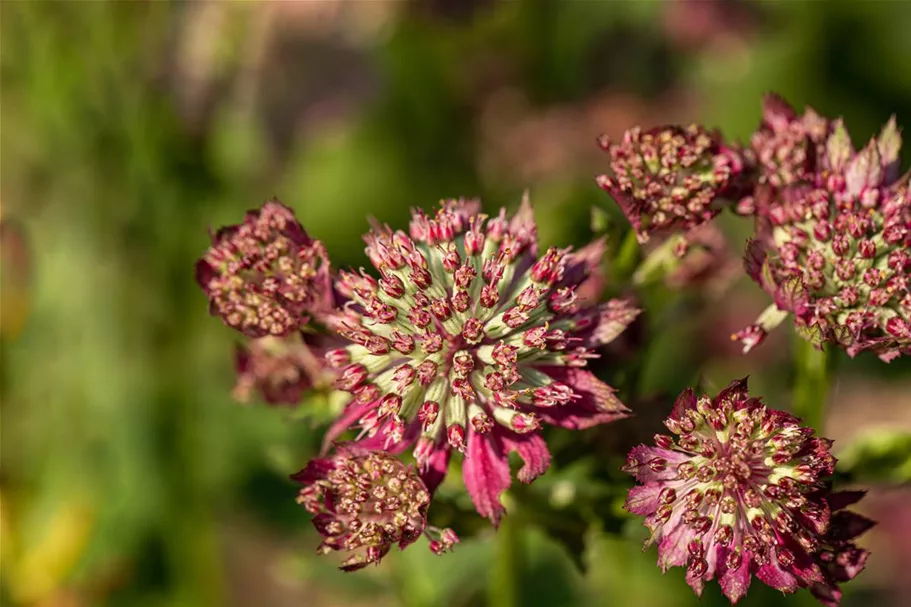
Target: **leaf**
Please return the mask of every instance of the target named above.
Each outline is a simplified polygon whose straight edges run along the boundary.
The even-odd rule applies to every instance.
[[[902,484],[911,483],[911,432],[900,430],[893,430],[882,428],[865,432],[839,453],[838,471],[849,475],[852,481],[868,483],[875,482],[895,483]]]
[[[595,207],[591,207],[591,221],[590,226],[593,233],[597,235],[606,234],[609,230],[612,224],[612,220],[609,214],[601,208]]]

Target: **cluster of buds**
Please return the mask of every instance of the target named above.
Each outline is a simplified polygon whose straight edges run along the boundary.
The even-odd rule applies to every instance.
[[[693,287],[700,287],[711,297],[717,297],[724,293],[742,273],[742,265],[739,256],[735,255],[721,229],[714,223],[708,223],[695,228],[685,235],[679,234],[672,236],[651,250],[637,269],[632,280],[637,284],[646,284],[661,278],[669,289],[678,290]]]
[[[776,95],[770,94],[764,98],[762,123],[755,133],[751,136],[749,160],[756,165],[756,181],[760,184],[780,188],[796,185],[812,179],[825,148],[825,144],[832,124],[810,107],[800,117],[786,102]]]
[[[517,478],[528,483],[549,468],[550,454],[538,431],[542,423],[577,429],[626,417],[627,409],[614,397],[613,390],[584,368],[595,355],[593,348],[613,339],[634,319],[638,311],[619,299],[599,307],[582,307],[576,293],[603,254],[603,243],[597,242],[578,252],[553,248],[537,258],[536,226],[527,200],[512,220],[503,212],[489,221],[474,201],[452,200],[443,202],[434,217],[415,209],[408,234],[377,225],[366,238],[368,256],[379,274],[378,280],[365,273],[341,272],[339,290],[352,298],[333,326],[353,344],[327,353],[327,361],[341,372],[338,386],[352,394],[351,403],[326,436],[327,444],[353,425],[360,427],[359,444],[367,448],[400,452],[414,444],[414,454],[426,483],[433,490],[445,475],[451,451],[465,452],[464,481],[479,513],[497,523],[503,510],[498,498],[511,482],[507,453],[515,450],[526,461]]]
[[[322,383],[330,383],[332,375],[323,360],[321,349],[308,342],[299,331],[285,337],[267,336],[248,340],[245,345],[237,344],[235,354],[237,380],[233,393],[236,400],[246,403],[250,401],[254,392],[268,404],[293,406],[299,404],[305,391]]]
[[[647,242],[652,234],[685,231],[708,222],[721,211],[720,203],[736,186],[744,163],[738,152],[723,145],[717,135],[695,124],[685,127],[673,126],[659,127],[644,131],[638,127],[628,130],[618,144],[602,136],[598,143],[610,156],[610,171],[597,178],[598,184],[611,195],[632,225],[641,244]]]
[[[697,397],[688,389],[677,400],[666,425],[675,436],[655,435],[656,447],[642,445],[631,450],[625,469],[642,484],[631,489],[625,506],[629,512],[643,516],[651,535],[646,545],[657,542],[661,567],[687,566],[687,583],[700,595],[707,580],[717,578],[724,594],[735,604],[747,591],[753,575],[770,586],[788,593],[807,587],[823,600],[838,599],[837,583],[854,577],[862,568],[867,554],[849,541],[873,524],[846,510],[831,514],[849,503],[837,494],[827,495],[824,479],[833,472],[835,460],[830,453],[831,441],[813,437],[813,432],[788,413],[766,408],[759,399],[749,397],[745,378],[733,383],[715,397]]]
[[[865,148],[856,153],[841,121],[835,121],[822,145],[807,137],[807,154],[822,147],[812,162],[795,169],[800,163],[781,163],[792,168],[777,173],[781,187],[756,188],[757,238],[749,243],[745,263],[748,275],[773,297],[774,304],[752,325],[734,335],[747,351],[762,341],[768,331],[792,313],[797,331],[819,348],[826,341],[845,349],[851,357],[867,349],[887,361],[911,351],[911,190],[908,176],[898,177],[900,138],[893,119]],[[782,151],[783,158],[800,156]]]
[[[322,243],[311,239],[295,218],[293,211],[276,200],[271,200],[258,210],[248,212],[243,223],[219,229],[213,236],[213,244],[196,266],[196,280],[209,298],[211,314],[219,316],[224,323],[249,337],[284,336],[300,329],[309,319],[309,315],[330,307],[332,299],[328,258]]]
[[[342,551],[351,553],[343,562],[340,568],[345,571],[353,571],[378,562],[397,544],[402,550],[428,531],[426,521],[431,494],[415,471],[391,455],[379,452],[366,452],[352,447],[341,447],[333,457],[313,459],[304,469],[291,477],[302,485],[297,500],[313,517],[314,528],[325,538],[318,548],[319,555]],[[436,553],[442,553],[458,542],[458,537],[450,530],[436,530],[431,540],[431,549]]]

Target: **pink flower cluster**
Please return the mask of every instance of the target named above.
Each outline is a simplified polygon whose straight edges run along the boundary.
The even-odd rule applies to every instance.
[[[237,398],[247,401],[255,391],[269,404],[296,404],[312,387],[334,388],[346,401],[325,434],[322,454],[291,478],[301,484],[298,499],[323,537],[319,553],[345,552],[342,570],[351,571],[379,561],[396,545],[403,549],[425,535],[434,554],[446,552],[459,541],[455,531],[428,526],[428,509],[455,456],[461,460],[462,481],[478,513],[498,525],[505,511],[500,498],[513,482],[508,456],[514,451],[524,463],[515,476],[528,484],[549,470],[552,455],[541,433],[545,425],[576,431],[625,418],[632,413],[588,366],[641,312],[628,298],[598,302],[606,243],[600,239],[580,248],[538,248],[537,225],[527,199],[514,214],[486,215],[477,200],[444,200],[433,214],[415,208],[406,231],[375,223],[364,239],[371,269],[333,271],[323,244],[308,235],[289,208],[274,200],[247,214],[244,223],[219,230],[195,272],[213,313],[246,337],[237,351]],[[900,137],[893,121],[860,152],[854,150],[843,124],[807,110],[801,117],[777,97],[768,97],[762,123],[746,147],[730,144],[699,126],[630,129],[619,142],[600,141],[610,158],[608,171],[597,180],[619,205],[640,244],[658,235],[666,241],[638,272],[666,269],[666,285],[728,283],[731,266],[723,233],[710,221],[727,206],[755,219],[757,230],[747,249],[746,271],[775,301],[756,323],[737,334],[748,351],[789,314],[798,332],[815,344],[833,343],[853,354],[869,349],[886,361],[911,351],[911,187],[897,172]],[[766,407],[740,379],[714,397],[682,393],[665,424],[674,436],[655,435],[654,445],[632,448],[625,469],[640,482],[629,493],[625,509],[644,518],[662,567],[686,566],[688,584],[698,593],[714,578],[733,604],[746,593],[753,577],[785,593],[806,587],[827,606],[839,603],[839,585],[862,571],[868,554],[853,541],[874,523],[845,509],[863,496],[861,492],[832,492],[829,479],[835,467],[830,445],[792,415]]]
[[[532,209],[526,202],[510,220],[504,211],[492,219],[482,215],[476,202],[446,200],[433,217],[415,210],[408,233],[377,226],[366,238],[368,255],[380,279],[365,273],[341,273],[341,290],[352,298],[335,320],[336,328],[352,345],[329,353],[327,360],[341,371],[338,387],[353,394],[351,403],[326,435],[329,442],[353,424],[360,429],[359,444],[400,453],[411,446],[424,480],[432,489],[444,478],[452,452],[464,453],[464,483],[479,513],[497,523],[503,511],[499,497],[511,483],[507,454],[515,450],[525,462],[518,479],[528,483],[548,469],[551,455],[538,432],[542,424],[578,429],[619,419],[629,414],[610,388],[585,368],[599,346],[614,339],[639,313],[622,299],[599,305],[585,305],[576,294],[604,252],[600,241],[580,251],[551,248],[539,257]]]
[[[707,580],[717,578],[724,594],[735,604],[748,590],[752,576],[784,593],[807,587],[826,605],[835,605],[841,596],[837,584],[851,579],[862,570],[868,554],[850,541],[873,525],[868,519],[843,509],[863,494],[829,493],[823,480],[834,472],[835,459],[829,452],[831,441],[813,437],[813,432],[788,413],[767,408],[759,399],[748,396],[746,379],[736,381],[714,397],[698,397],[689,389],[679,396],[665,425],[675,436],[655,435],[655,447],[642,445],[631,450],[625,470],[642,483],[630,491],[625,509],[643,517],[651,534],[646,545],[657,543],[661,568],[687,566],[687,583],[700,595]]]
[[[855,151],[842,121],[826,121],[810,111],[800,118],[779,99],[767,100],[765,125],[753,139],[762,172],[754,197],[757,227],[756,237],[749,243],[745,262],[748,275],[773,297],[774,305],[755,323],[734,336],[743,342],[745,352],[761,342],[769,330],[792,314],[797,332],[817,346],[828,342],[845,349],[851,357],[867,349],[886,361],[911,353],[911,193],[908,174],[898,177],[898,165],[901,140],[893,118],[861,151]]]

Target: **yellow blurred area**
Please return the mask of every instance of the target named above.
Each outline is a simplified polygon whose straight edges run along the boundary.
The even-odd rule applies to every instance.
[[[58,600],[51,600],[66,594],[69,577],[83,552],[92,530],[94,522],[94,513],[86,503],[78,499],[64,501],[48,515],[29,526],[24,520],[26,504],[17,504],[16,514],[10,506],[11,499],[5,494],[0,496],[0,533],[3,539],[0,549],[0,572],[15,604],[26,606],[61,604]]]

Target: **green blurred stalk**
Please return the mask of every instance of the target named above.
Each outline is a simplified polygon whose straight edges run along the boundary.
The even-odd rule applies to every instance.
[[[820,433],[823,429],[825,414],[834,368],[834,356],[826,349],[818,350],[810,342],[795,334],[793,343],[794,363],[794,378],[792,407],[794,414],[801,418],[805,424]]]
[[[516,512],[516,508],[514,504],[510,509],[511,514],[504,517],[497,531],[494,559],[488,586],[488,606],[493,607],[520,607],[524,604],[522,598],[521,578],[523,569],[524,545],[524,538]]]
[[[641,247],[637,240],[635,230],[630,229],[626,234],[615,254],[611,264],[612,270],[612,275],[615,285],[620,285],[628,283],[634,274],[641,260],[642,254]]]

